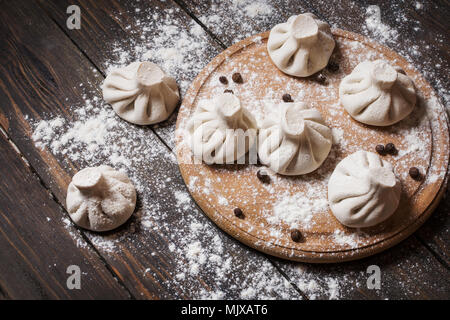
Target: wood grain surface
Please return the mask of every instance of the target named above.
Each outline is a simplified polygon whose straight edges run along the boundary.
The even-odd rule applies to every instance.
[[[195,282],[176,286],[172,284],[177,257],[168,250],[169,243],[181,244],[182,239],[140,229],[120,241],[119,248],[112,254],[96,244],[97,235],[60,224],[68,217],[64,209],[65,189],[73,173],[85,165],[83,161],[72,161],[66,157],[38,149],[30,139],[33,130],[26,118],[38,119],[57,114],[69,121],[74,118],[68,106],[81,103],[80,97],[86,92],[78,84],[85,83],[94,89],[100,86],[108,67],[105,62],[110,60],[114,44],[123,43],[126,51],[129,38],[139,39],[139,26],[134,23],[140,14],[133,9],[153,8],[154,12],[175,9],[172,18],[179,25],[201,24],[207,34],[209,44],[199,62],[205,65],[212,58],[248,32],[256,33],[265,31],[298,11],[310,11],[343,29],[363,33],[364,17],[369,2],[340,1],[339,5],[331,5],[326,1],[266,1],[275,9],[270,19],[255,19],[240,15],[238,20],[231,7],[219,1],[141,1],[134,3],[126,1],[0,1],[0,34],[2,38],[0,58],[0,123],[9,138],[18,148],[20,155],[3,139],[0,144],[2,153],[1,164],[9,164],[9,170],[0,170],[10,183],[1,185],[0,253],[2,270],[14,262],[18,267],[0,276],[0,297],[5,298],[145,298],[149,299],[190,298],[199,287],[209,292],[215,285],[214,278],[201,274]],[[329,298],[327,281],[337,279],[341,285],[340,298],[387,298],[394,299],[417,298],[449,298],[449,242],[448,221],[449,199],[443,201],[427,223],[412,237],[388,251],[368,259],[334,266],[321,266],[293,263],[265,256],[236,242],[218,229],[196,208],[191,214],[197,216],[221,237],[226,252],[233,255],[237,268],[224,285],[225,299],[239,298],[239,288],[248,281],[253,273],[264,265],[273,277],[285,278],[291,283],[290,298]],[[402,31],[402,36],[394,43],[387,44],[401,54],[417,43],[420,51],[429,51],[429,59],[412,55],[408,57],[419,70],[429,69],[438,60],[442,67],[432,74],[441,75],[435,79],[431,74],[423,74],[433,86],[448,87],[449,40],[448,3],[442,1],[424,2],[423,10],[417,10],[413,4],[395,3],[408,19],[399,22],[389,8],[390,4],[373,1],[381,7],[383,21]],[[148,180],[156,201],[168,211],[175,229],[184,230],[177,218],[178,212],[171,211],[170,204],[174,201],[171,189],[184,187],[176,164],[169,161],[159,161],[138,169]],[[65,262],[70,259],[86,268],[90,280],[82,292],[65,291]],[[166,149],[169,155],[174,145],[173,137],[176,114],[170,120],[147,130],[150,143]],[[365,284],[367,277],[365,270],[371,264],[378,264],[384,273],[382,290],[368,290]],[[78,4],[82,11],[83,30],[68,30],[65,25],[68,4]],[[320,294],[310,293],[301,282],[310,277],[319,280]],[[203,18],[215,14],[224,19],[227,29],[217,29]],[[157,181],[169,176],[174,178],[165,191],[160,188]],[[50,248],[49,239],[60,242],[60,246],[52,248],[52,256],[43,254]],[[25,211],[28,215],[26,222],[17,218],[17,213]],[[124,233],[138,222],[135,218],[123,228]],[[416,21],[421,22],[421,32],[412,32]],[[51,225],[39,218],[46,216],[53,220]],[[196,73],[180,80],[192,81]],[[51,260],[56,266],[45,272]],[[25,166],[21,157],[25,158],[30,167]],[[37,241],[35,233],[44,233]],[[145,273],[146,268],[153,270],[150,275]],[[19,229],[23,236],[15,238]],[[430,48],[423,48],[422,43],[429,44]],[[25,187],[20,181],[30,181]],[[274,291],[273,298],[281,298]],[[31,194],[24,199],[23,192]]]

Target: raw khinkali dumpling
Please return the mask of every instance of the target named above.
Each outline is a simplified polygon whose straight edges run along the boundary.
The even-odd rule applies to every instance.
[[[89,167],[82,170],[73,176],[72,181],[69,185],[67,192],[66,204],[70,216],[75,223],[84,228],[95,231],[106,231],[114,229],[126,222],[130,217],[135,209],[136,201],[136,192],[134,186],[125,173],[119,172],[108,166],[103,165],[98,167]]]
[[[339,91],[340,99],[342,105],[353,118],[363,123],[378,126],[387,126],[398,122],[408,116],[412,111],[416,103],[416,94],[413,82],[404,72],[403,70],[397,67],[393,67],[383,60],[377,60],[375,61],[366,61],[358,64],[352,72],[342,80]]]
[[[375,153],[364,151],[358,151],[348,156],[339,163],[336,167],[330,178],[328,185],[328,198],[331,209],[336,218],[344,225],[350,227],[369,227],[377,224],[389,218],[396,210],[400,200],[401,186],[393,171],[392,164],[383,160]]]
[[[250,147],[255,143],[257,128],[256,122],[254,118],[241,104],[239,99],[233,93],[223,93],[213,99],[200,101],[198,106],[187,127],[191,137],[191,148],[195,157],[209,164],[217,164],[232,163],[240,158],[247,153]]]
[[[295,16],[291,16],[286,23],[282,23],[275,26],[270,33],[267,45],[268,52],[275,65],[282,71],[290,75],[301,77],[306,77],[313,74],[327,66],[330,57],[333,51],[335,44],[329,25],[322,21],[318,20],[316,16],[310,13],[306,13]]]
[[[267,117],[263,122],[258,135],[258,144],[259,142],[258,154],[261,162],[269,167],[276,172],[285,175],[298,175],[310,173],[319,167],[329,154],[332,144],[332,136],[331,129],[326,126],[319,111],[301,102],[283,103],[272,107],[277,110],[274,116]]]
[[[147,125],[157,123],[166,120],[174,110],[178,103],[179,99],[178,87],[174,78],[167,76],[156,64],[149,62],[134,62],[127,66],[113,71],[107,76],[102,87],[104,100],[111,104],[116,113],[122,118],[132,123],[142,125]]]

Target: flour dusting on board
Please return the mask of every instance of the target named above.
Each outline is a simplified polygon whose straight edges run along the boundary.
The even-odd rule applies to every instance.
[[[112,109],[104,103],[96,90],[87,90],[79,104],[72,106],[73,120],[69,122],[59,116],[45,115],[43,120],[29,120],[34,128],[33,139],[36,145],[62,159],[62,164],[69,168],[64,158],[82,167],[107,164],[127,173],[137,189],[140,206],[130,222],[118,232],[108,236],[86,232],[92,243],[104,254],[112,254],[123,249],[130,250],[137,255],[141,254],[171,256],[168,261],[178,261],[170,281],[165,281],[155,266],[142,265],[142,274],[161,282],[162,286],[180,294],[180,298],[186,296],[203,299],[229,299],[233,298],[254,299],[271,298],[284,299],[301,298],[291,283],[310,299],[336,299],[362,285],[356,279],[365,279],[365,275],[343,271],[331,275],[317,274],[309,270],[308,264],[288,264],[292,270],[290,283],[276,272],[271,262],[236,242],[227,241],[228,237],[201,214],[185,188],[180,176],[170,176],[170,172],[178,172],[175,156],[152,132],[150,128],[131,125],[117,117]],[[184,27],[170,18],[175,14],[183,14],[180,9],[153,10],[149,9],[140,11],[137,19],[126,30],[131,36],[125,42],[105,44],[112,59],[104,62],[103,67],[108,71],[136,60],[149,60],[159,64],[165,71],[176,77],[183,96],[196,74],[221,50],[218,46],[213,48],[205,31],[192,20]],[[219,35],[224,30],[229,30],[235,41],[265,30],[286,18],[268,1],[233,0],[226,9],[215,0],[199,19]],[[277,195],[277,204],[270,210],[272,227],[268,232],[284,236],[276,225],[286,223],[292,227],[311,228],[315,213],[327,207],[326,196],[313,196],[313,192],[309,195]],[[401,32],[387,25],[379,8],[370,5],[367,9],[362,32],[384,43],[392,44]],[[402,149],[399,157],[422,153],[420,142],[426,139],[419,127],[416,131],[408,131],[408,146]],[[400,53],[414,61],[422,60],[420,69],[428,79],[433,78],[434,63],[422,58],[426,51],[417,49],[415,44],[410,46],[411,53]],[[331,162],[338,159],[337,146],[351,150],[339,123],[329,123],[333,128],[334,148],[330,155]],[[332,236],[337,244],[353,247],[358,245],[357,236],[337,230]],[[173,146],[174,115],[166,128],[157,132]],[[447,82],[437,79],[434,83],[448,105]],[[210,288],[191,286],[203,276],[214,281],[206,285]],[[325,184],[330,173],[326,163],[319,171]],[[194,190],[200,177],[191,177],[189,188]],[[241,30],[231,31],[235,28],[230,26],[237,20],[242,20]],[[72,232],[73,239],[81,246],[80,234]],[[332,22],[338,27],[347,17],[342,17]],[[294,99],[301,99],[305,90],[299,90]],[[70,227],[72,221],[62,216],[63,223]],[[267,98],[276,98],[279,92],[269,92]],[[148,235],[148,244],[136,239]],[[343,112],[336,105],[330,112]],[[227,198],[224,194],[221,199],[223,205],[227,204]],[[205,187],[204,194],[209,195],[212,191]],[[422,9],[422,4],[416,3],[416,9]],[[445,62],[439,61],[439,65],[445,67]],[[398,134],[405,134],[400,127]],[[255,112],[259,106],[251,106]],[[165,236],[157,240],[158,234]],[[235,258],[240,255],[246,259]],[[122,19],[119,13],[116,19]]]
[[[328,211],[328,203],[326,197],[316,198],[311,191],[310,195],[296,194],[292,196],[286,195],[280,196],[280,200],[275,204],[272,210],[271,215],[268,219],[268,221],[274,224],[278,224],[283,221],[288,224],[290,228],[297,228],[308,229],[311,227],[311,223],[314,213]]]

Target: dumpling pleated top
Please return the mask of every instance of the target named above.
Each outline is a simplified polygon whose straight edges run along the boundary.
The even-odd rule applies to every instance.
[[[306,77],[311,75],[326,67],[335,46],[335,42],[328,24],[320,20],[314,15],[310,13],[306,13],[290,17],[287,22],[276,25],[270,32],[267,47],[269,55],[275,65],[283,72],[290,75],[300,77]]]
[[[104,99],[111,105],[118,116],[134,124],[145,125],[154,124],[166,120],[175,109],[179,101],[179,96],[178,87],[174,78],[166,75],[156,64],[149,62],[134,62],[127,66],[113,71],[107,76],[102,86]]]
[[[351,74],[347,75],[342,81],[339,88],[340,102],[345,109],[355,120],[369,125],[380,126],[386,126],[391,125],[400,121],[409,115],[413,110],[416,103],[416,94],[413,82],[405,73],[401,68],[395,67],[382,60],[365,61],[357,65]]]
[[[274,116],[267,117],[263,122],[258,135],[258,141],[259,145],[258,152],[259,157],[262,163],[266,165],[276,172],[285,175],[300,175],[309,173],[317,169],[323,162],[329,154],[332,144],[332,135],[331,130],[325,123],[319,111],[301,102],[283,103],[273,106],[277,111]]]

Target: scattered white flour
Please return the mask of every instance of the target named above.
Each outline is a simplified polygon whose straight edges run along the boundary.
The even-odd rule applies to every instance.
[[[241,299],[251,299],[255,298],[257,292],[256,292],[254,288],[247,288],[243,290],[242,289],[240,296]]]
[[[221,196],[219,196],[218,199],[218,203],[222,205],[228,205],[228,200],[225,198]]]
[[[268,15],[272,13],[272,7],[267,4],[263,2],[254,2],[250,4],[249,4],[244,7],[244,9],[247,15],[251,18],[255,18],[256,16],[263,15]]]
[[[339,293],[340,295],[339,288],[339,284],[337,280],[333,278],[327,278],[328,291],[329,297],[330,300],[334,300],[339,298]]]
[[[220,0],[213,0],[210,6],[196,13],[200,16],[201,22],[205,24],[208,28],[214,32],[231,40],[231,42],[236,42],[251,35],[268,30],[270,25],[274,20],[281,17],[278,10],[268,1],[264,0],[233,0],[226,3]],[[239,22],[240,32],[233,32],[235,22]]]
[[[288,224],[290,228],[297,228],[300,226],[306,229],[311,227],[310,223],[313,216],[314,212],[323,212],[327,210],[328,206],[327,199],[316,198],[311,194],[306,195],[296,194],[292,196],[286,195],[282,195],[278,198],[282,199],[276,203],[273,208],[271,214],[267,219],[271,224],[277,225],[281,222],[284,222]]]
[[[176,206],[178,207],[182,207],[187,209],[189,208],[190,196],[184,191],[175,191],[175,193],[174,193],[177,203],[176,201]]]
[[[339,244],[343,244],[348,245],[353,248],[353,247],[357,247],[358,243],[356,240],[356,234],[354,233],[347,235],[342,231],[340,230],[335,230],[334,234],[334,238],[335,242]]]
[[[172,19],[173,15],[181,12],[180,8],[158,11],[150,7],[140,14],[134,22],[135,29],[129,31],[136,37],[131,37],[125,42],[121,41],[113,44],[113,58],[105,64],[108,73],[114,68],[124,66],[136,60],[149,60],[159,65],[167,73],[176,78],[181,92],[184,93],[192,80],[205,65],[209,62],[216,52],[209,50],[210,44],[205,31],[195,21],[191,20],[187,26],[179,24],[177,20]]]
[[[375,5],[370,5],[367,9],[366,13],[367,17],[365,21],[367,29],[376,37],[384,38],[384,40],[390,40],[394,41],[397,39],[398,35],[397,31],[392,29],[387,25],[382,23],[381,16],[381,11],[379,6]]]
[[[343,144],[345,143],[344,136],[344,132],[342,129],[338,128],[332,128],[332,132],[333,144]]]
[[[299,265],[290,267],[292,274],[299,278],[295,284],[301,291],[308,295],[309,299],[313,300],[318,299],[328,299],[332,300],[339,299],[342,289],[342,284],[349,281],[350,278],[357,279],[359,275],[348,270],[347,274],[340,279],[328,276],[320,276],[321,272],[314,272],[314,270],[309,270],[309,267],[299,264]],[[360,286],[359,282],[354,282],[354,290]],[[314,269],[314,267],[310,268]]]

